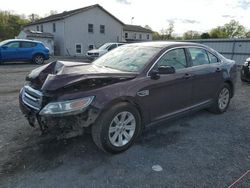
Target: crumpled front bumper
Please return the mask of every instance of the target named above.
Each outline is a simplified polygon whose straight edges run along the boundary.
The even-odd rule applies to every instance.
[[[45,115],[47,116],[42,116],[38,113],[40,112],[42,108],[39,110],[33,108],[25,103],[23,99],[23,88],[20,92],[19,97],[19,106],[22,112],[25,116],[29,122],[30,126],[34,127],[38,125],[43,134],[48,132],[63,135],[72,135],[70,136],[64,136],[67,137],[71,137],[75,136],[80,135],[83,133],[83,129],[88,127],[93,124],[96,120],[100,112],[100,110],[99,110],[93,106],[89,106],[82,112],[78,114],[74,115],[65,115],[61,114],[60,116],[50,115],[52,116]],[[72,132],[76,132],[73,135]]]

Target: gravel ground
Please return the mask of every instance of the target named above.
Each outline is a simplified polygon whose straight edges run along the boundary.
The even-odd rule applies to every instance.
[[[228,111],[221,115],[215,115],[205,111],[198,112],[177,120],[160,124],[146,129],[133,147],[124,153],[117,155],[110,155],[99,151],[93,143],[90,135],[59,141],[53,138],[43,138],[39,136],[39,130],[31,128],[21,113],[18,106],[18,93],[24,82],[25,75],[37,66],[28,64],[7,64],[0,66],[0,170],[0,187],[19,187],[26,188],[33,187],[37,188],[42,187],[140,187],[199,187],[220,188],[229,186],[248,170],[250,169],[250,88],[250,84],[238,82],[235,96],[232,100]],[[246,174],[234,187],[250,188],[250,174]]]

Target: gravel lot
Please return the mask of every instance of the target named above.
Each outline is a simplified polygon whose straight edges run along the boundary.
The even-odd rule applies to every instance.
[[[228,187],[250,168],[250,84],[242,83],[238,80],[236,93],[227,112],[221,115],[215,115],[206,111],[202,111],[174,121],[168,122],[146,129],[133,147],[124,153],[117,155],[110,155],[99,151],[93,143],[90,135],[59,141],[53,138],[42,138],[38,129],[31,128],[21,113],[18,106],[18,93],[24,82],[25,75],[37,66],[28,64],[13,64],[0,65],[0,174],[0,187],[20,187],[24,188],[33,187],[37,188],[42,187],[139,187],[210,187],[217,188]],[[250,188],[250,174],[246,174],[234,187]],[[155,171],[151,168],[155,165],[162,166],[162,171]]]

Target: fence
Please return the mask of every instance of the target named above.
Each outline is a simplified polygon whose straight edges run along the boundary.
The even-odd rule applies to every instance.
[[[191,42],[195,42],[203,44],[208,46],[214,49],[223,55],[227,58],[235,60],[236,64],[241,65],[243,64],[248,57],[250,57],[250,39],[200,39],[196,40],[191,40],[193,41],[188,40]]]

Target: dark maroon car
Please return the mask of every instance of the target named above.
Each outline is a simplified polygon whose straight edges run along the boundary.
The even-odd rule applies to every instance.
[[[33,70],[26,78],[27,84],[20,91],[20,108],[27,118],[31,126],[38,124],[43,133],[57,131],[66,138],[82,134],[86,129],[90,127],[93,139],[97,146],[107,152],[116,153],[122,152],[130,147],[146,125],[154,124],[164,120],[168,120],[199,109],[208,109],[216,114],[225,112],[234,93],[234,85],[236,78],[236,66],[234,61],[227,59],[212,49],[200,44],[175,42],[149,42],[145,43],[131,44],[122,46],[106,54],[90,64],[85,64],[56,61]]]

